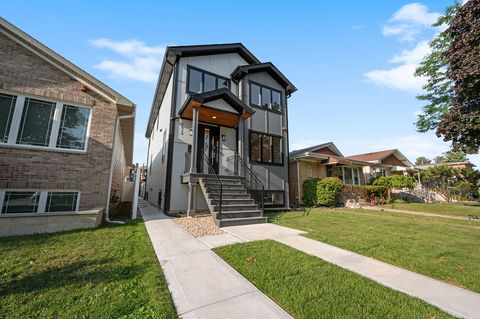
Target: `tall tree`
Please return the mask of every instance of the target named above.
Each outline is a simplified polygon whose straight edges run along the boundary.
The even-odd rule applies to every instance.
[[[417,129],[422,132],[435,129],[437,136],[442,137],[446,141],[450,141],[455,149],[470,153],[477,153],[480,147],[480,18],[480,0],[470,0],[463,4],[457,4],[447,9],[446,15],[438,20],[435,26],[447,26],[446,30],[440,33],[431,43],[432,53],[426,57],[416,71],[416,75],[426,76],[428,80],[424,88],[426,93],[417,97],[421,100],[428,101],[417,121]]]
[[[425,156],[421,156],[417,158],[415,162],[415,165],[426,165],[431,164],[432,161],[426,157]]]
[[[450,150],[442,154],[445,159],[446,164],[447,163],[462,162],[467,162],[468,160],[464,152],[458,151]]]

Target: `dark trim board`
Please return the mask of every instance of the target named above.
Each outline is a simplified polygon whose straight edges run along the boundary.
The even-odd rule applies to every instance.
[[[164,213],[167,214],[170,209],[171,185],[172,171],[173,157],[174,141],[175,125],[176,117],[175,119],[176,112],[176,108],[178,84],[178,73],[179,69],[178,58],[175,64],[174,69],[173,80],[174,82],[172,88],[172,97],[170,117],[169,143],[168,147],[167,168],[165,186],[164,209]]]

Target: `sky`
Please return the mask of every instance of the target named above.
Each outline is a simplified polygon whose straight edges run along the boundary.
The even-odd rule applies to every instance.
[[[169,45],[184,45],[241,42],[261,61],[274,63],[298,88],[289,100],[289,121],[290,151],[329,141],[333,141],[345,156],[385,149],[397,148],[413,162],[417,156],[434,157],[449,149],[449,145],[436,137],[434,133],[416,133],[414,122],[423,104],[414,97],[421,92],[425,79],[412,76],[416,66],[429,51],[428,42],[440,31],[430,26],[454,1],[435,0],[418,2],[406,1],[270,1],[118,1],[33,1],[15,0],[2,3],[1,16],[131,100],[137,104],[134,162],[146,162],[147,141],[144,135],[165,47]],[[480,155],[469,156],[473,163],[480,167]]]

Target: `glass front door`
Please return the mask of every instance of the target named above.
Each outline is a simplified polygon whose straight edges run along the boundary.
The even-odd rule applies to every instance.
[[[212,170],[208,164],[207,160],[209,161],[215,173],[219,173],[219,151],[220,147],[219,142],[219,138],[220,132],[219,127],[201,124],[198,125],[199,131],[198,138],[197,171],[200,173],[209,174],[213,174]]]

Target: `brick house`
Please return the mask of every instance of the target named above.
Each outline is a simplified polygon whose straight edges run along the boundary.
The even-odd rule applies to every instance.
[[[359,160],[345,158],[333,142],[329,142],[290,152],[289,162],[290,190],[290,202],[294,205],[302,204],[302,199],[303,193],[302,186],[305,179],[331,177],[337,177],[346,185],[365,185],[365,176],[363,172],[364,167],[370,166],[370,163]]]
[[[46,232],[98,225],[103,210],[108,214],[109,207],[121,196],[124,183],[132,162],[134,129],[135,104],[0,17],[0,235],[7,235],[37,232]]]

